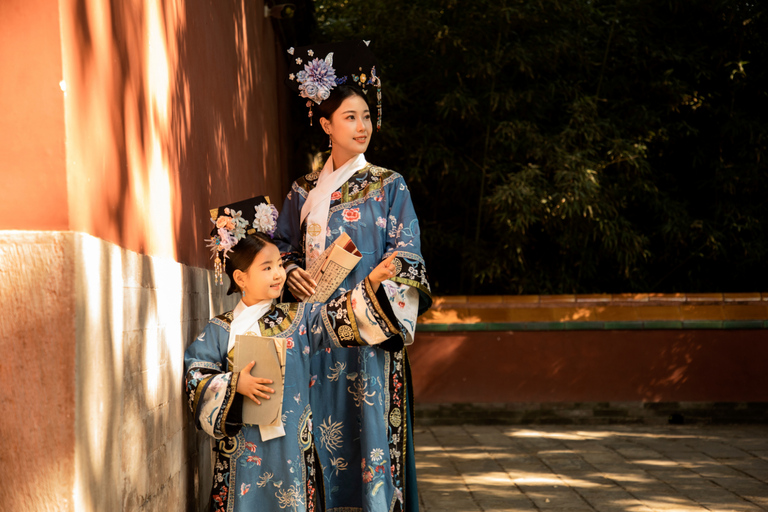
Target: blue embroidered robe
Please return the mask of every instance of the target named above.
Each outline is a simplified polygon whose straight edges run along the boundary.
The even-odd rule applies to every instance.
[[[310,358],[316,351],[331,352],[331,348],[356,347],[382,343],[383,348],[398,350],[403,344],[393,337],[402,327],[392,312],[382,287],[374,294],[367,279],[353,290],[325,304],[277,304],[258,321],[262,336],[284,338],[287,346],[282,413],[285,436],[263,441],[258,426],[242,425],[242,402],[245,398],[236,391],[239,374],[232,372],[232,351],[227,352],[232,311],[210,320],[206,328],[185,352],[186,390],[196,425],[214,438],[214,478],[209,509],[218,512],[278,511],[284,509],[291,512],[324,510],[322,487],[312,432],[312,414],[309,406],[310,380]],[[318,430],[325,443],[335,443],[340,434],[337,425],[328,425]]]
[[[364,348],[353,351],[337,351],[317,354],[311,361],[311,371],[317,382],[310,392],[310,401],[315,420],[314,426],[324,478],[327,510],[378,512],[419,509],[413,456],[411,386],[406,350],[390,353],[378,349]],[[420,248],[419,225],[405,181],[398,173],[368,163],[331,196],[326,241],[326,248],[343,232],[348,234],[363,255],[361,260],[341,285],[334,296],[342,294],[364,278],[387,254],[398,251],[395,263],[397,274],[391,280],[399,286],[384,281],[393,310],[405,307],[405,302],[415,295],[419,315],[431,305],[431,293]],[[300,211],[309,193],[316,185],[319,173],[311,173],[293,183],[278,220],[276,239],[287,266],[295,264],[304,268],[306,222],[300,225]],[[322,434],[330,428],[338,429],[342,436],[333,442],[326,442]],[[406,325],[400,334],[404,337],[415,330],[415,325]]]

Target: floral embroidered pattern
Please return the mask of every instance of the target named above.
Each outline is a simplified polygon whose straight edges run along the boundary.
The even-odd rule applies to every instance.
[[[382,449],[380,448],[376,448],[371,451],[370,458],[373,462],[377,462],[381,460],[382,460],[384,453]]]
[[[333,367],[329,369],[330,373],[327,375],[327,379],[332,382],[335,382],[339,380],[340,374],[344,371],[346,367],[346,363],[337,361]]]
[[[405,417],[406,411],[405,394],[405,387],[401,384],[405,379],[404,366],[404,350],[393,354],[387,366],[389,370],[389,387],[390,391],[388,420],[390,432],[390,441],[389,446],[392,480],[395,486],[395,491],[398,501],[394,510],[402,510],[403,502],[403,488],[405,480],[404,472],[405,468],[403,457],[406,447],[406,432]]]
[[[269,472],[265,472],[260,475],[259,480],[257,483],[257,487],[258,487],[262,488],[266,486],[268,482],[272,479],[274,475],[273,474]]]
[[[375,391],[369,392],[367,388],[368,386],[368,381],[358,378],[352,386],[348,387],[348,391],[352,394],[355,405],[359,408],[364,403],[370,406],[374,405],[373,403],[368,401],[368,399],[374,397],[376,393]]]
[[[323,421],[319,426],[320,431],[321,433],[319,441],[320,445],[325,447],[330,453],[342,447],[343,443],[343,439],[341,430],[342,426],[342,422],[331,422],[331,418],[329,415],[328,419]]]
[[[346,222],[356,222],[360,220],[360,215],[359,208],[352,208],[350,209],[346,209],[342,211],[342,216]]]
[[[274,336],[288,329],[298,314],[300,315],[299,309],[304,304],[294,303],[288,304],[282,303],[274,306],[259,322],[261,331],[263,336]]]
[[[346,346],[354,346],[362,342],[356,324],[354,317],[349,314],[351,306],[348,299],[348,295],[345,294],[329,301],[323,308],[322,317],[326,330],[331,336],[336,347]]]
[[[278,499],[278,503],[281,509],[290,508],[296,509],[300,505],[304,505],[304,497],[299,486],[295,484],[286,489],[279,489],[275,495]]]
[[[426,271],[426,267],[422,258],[416,254],[404,251],[398,249],[398,253],[393,263],[396,270],[396,275],[390,279],[394,282],[405,284],[414,287],[418,289],[428,296],[431,296],[431,289]]]
[[[331,465],[336,476],[338,476],[340,471],[345,471],[348,465],[346,461],[345,461],[343,457],[339,457],[335,458],[331,458],[330,461]]]

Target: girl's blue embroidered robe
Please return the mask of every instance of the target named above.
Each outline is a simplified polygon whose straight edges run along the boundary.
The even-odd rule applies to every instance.
[[[215,511],[319,511],[324,510],[320,468],[317,462],[312,432],[312,417],[309,405],[310,377],[310,357],[318,350],[379,344],[389,350],[398,350],[403,345],[400,339],[391,337],[402,328],[392,312],[382,286],[374,294],[367,279],[351,291],[325,304],[276,304],[258,323],[263,336],[277,337],[286,339],[286,359],[282,413],[285,436],[263,442],[258,426],[241,424],[243,395],[236,393],[238,374],[232,372],[232,353],[227,351],[232,312],[226,313],[211,320],[185,353],[186,387],[189,403],[197,426],[214,438],[214,479],[211,494],[210,510]],[[334,426],[321,430],[326,442],[338,442],[338,429]]]
[[[326,506],[328,510],[379,512],[403,510],[418,511],[418,501],[412,437],[412,408],[410,374],[405,349],[390,353],[379,349],[361,348],[354,351],[320,352],[312,358],[311,371],[316,383],[310,391],[310,400],[315,420],[314,429],[318,442],[318,453],[324,472]],[[431,293],[421,252],[419,224],[405,181],[400,174],[368,163],[331,196],[326,241],[326,248],[343,232],[347,233],[361,252],[362,259],[342,283],[334,296],[342,294],[359,282],[392,251],[399,251],[394,261],[398,274],[383,284],[393,309],[401,320],[401,336],[411,341],[417,316],[431,306]],[[306,221],[300,225],[301,209],[310,191],[317,185],[318,173],[311,173],[293,183],[280,215],[275,238],[288,269],[294,264],[304,268]],[[412,306],[413,316],[409,319],[398,313]],[[329,437],[330,432],[339,432],[338,436]]]

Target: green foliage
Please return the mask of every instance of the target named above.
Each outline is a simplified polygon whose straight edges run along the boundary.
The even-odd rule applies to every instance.
[[[649,291],[751,291],[768,289],[768,259],[766,146],[768,11],[753,1],[681,1],[641,0],[596,1],[418,0],[315,0],[318,40],[370,39],[382,66],[384,101],[383,130],[374,137],[368,159],[403,173],[410,184],[421,225],[425,256],[436,293],[575,293]]]

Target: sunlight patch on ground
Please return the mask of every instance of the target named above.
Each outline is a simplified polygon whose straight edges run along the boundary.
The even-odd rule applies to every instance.
[[[628,461],[629,464],[647,465],[663,467],[676,467],[679,465],[675,462],[670,460],[649,460],[640,460]]]
[[[526,438],[543,438],[565,440],[583,440],[583,437],[567,433],[557,432],[534,431],[527,430],[523,431],[510,431],[506,433],[508,436]]]
[[[513,480],[515,484],[540,485],[549,485],[556,486],[564,484],[559,478],[553,476],[549,477],[543,476],[533,476],[527,477],[516,478]]]
[[[497,486],[495,485],[508,486],[510,483],[510,476],[503,472],[492,472],[488,472],[469,474],[465,475],[465,478],[468,483],[480,484],[484,486]]]
[[[601,473],[604,477],[617,482],[628,483],[654,483],[658,481],[642,473],[624,471],[626,472],[618,473],[613,472],[609,473],[607,472]]]

